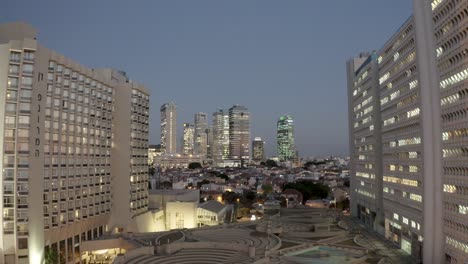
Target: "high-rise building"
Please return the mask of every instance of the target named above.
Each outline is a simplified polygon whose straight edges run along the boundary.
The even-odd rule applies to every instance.
[[[466,25],[468,21],[468,2],[460,0],[413,0],[414,13],[387,42],[377,54],[378,76],[378,86],[368,84],[376,80],[370,64],[352,68],[348,62],[348,90],[350,106],[350,144],[352,162],[351,201],[358,203],[351,206],[354,215],[372,214],[372,206],[382,202],[384,211],[383,225],[388,239],[397,243],[415,258],[422,258],[423,263],[463,263],[468,261],[468,195],[466,191],[468,172],[465,159],[468,146],[465,140],[468,129],[467,101],[468,71],[467,42]],[[365,135],[364,130],[377,129],[377,123],[381,123],[381,138],[373,132],[371,137]],[[382,182],[382,199],[377,194],[379,176]],[[382,176],[377,171],[378,158],[382,164]],[[375,101],[379,101],[380,109],[376,109]]]
[[[264,142],[261,137],[255,137],[252,143],[252,159],[255,161],[262,161],[265,159],[264,146]]]
[[[249,160],[250,158],[250,114],[248,110],[245,106],[235,105],[229,109],[229,159],[234,160]]]
[[[208,114],[201,112],[195,114],[195,119],[194,117],[195,125],[195,135],[194,133],[195,138],[194,153],[201,156],[205,158],[207,154],[207,137],[206,130],[208,126],[208,122],[207,115]]]
[[[162,105],[160,109],[161,119],[161,148],[164,154],[175,154],[177,151],[177,142],[176,138],[177,122],[177,114],[176,105],[172,102],[166,103]]]
[[[363,53],[347,62],[348,76],[349,121],[350,141],[350,151],[351,161],[350,166],[352,175],[351,188],[355,194],[351,202],[353,216],[358,217],[364,224],[383,235],[384,231],[382,189],[382,161],[381,154],[382,150],[381,135],[381,126],[380,101],[374,99],[380,97],[380,92],[378,80],[378,66],[376,53]]]
[[[286,161],[295,158],[296,151],[294,139],[294,124],[293,119],[290,115],[285,115],[280,117],[277,123],[277,154],[280,161]]]
[[[219,110],[213,113],[212,118],[213,128],[212,126],[213,131],[212,156],[213,160],[216,165],[229,158],[229,115],[227,111],[223,110]]]
[[[207,153],[206,158],[209,159],[213,159],[213,127],[211,126],[207,128],[205,132],[206,132],[207,142]]]
[[[145,88],[128,80],[124,73],[109,69],[95,70],[83,66],[40,45],[36,39],[38,33],[31,26],[21,23],[0,24],[0,83],[7,84],[0,94],[0,116],[1,124],[0,153],[3,161],[0,165],[3,175],[1,186],[3,199],[0,208],[2,215],[0,227],[0,263],[43,263],[45,250],[57,251],[59,263],[75,263],[80,260],[80,245],[82,241],[94,239],[108,232],[127,229],[132,217],[147,209],[148,164],[147,155],[149,94]]]
[[[184,123],[183,126],[183,140],[182,138],[183,146],[182,153],[185,154],[193,154],[194,152],[194,137],[195,129],[193,125],[189,123]]]

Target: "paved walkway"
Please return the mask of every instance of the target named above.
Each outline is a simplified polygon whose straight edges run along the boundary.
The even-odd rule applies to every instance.
[[[377,254],[382,255],[386,257],[384,263],[389,264],[408,264],[415,263],[411,256],[391,242],[387,240],[374,231],[369,231],[366,227],[361,224],[355,219],[351,217],[345,217],[343,220],[348,227],[352,227],[358,230],[360,234],[359,243],[371,250],[375,250]]]

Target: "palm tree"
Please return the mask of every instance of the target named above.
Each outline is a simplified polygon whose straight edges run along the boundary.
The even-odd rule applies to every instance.
[[[58,261],[58,256],[56,251],[48,247],[45,251],[45,264],[56,264]]]

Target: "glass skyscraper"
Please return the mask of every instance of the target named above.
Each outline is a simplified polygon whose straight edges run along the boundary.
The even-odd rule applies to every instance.
[[[294,124],[293,119],[290,115],[281,116],[277,123],[277,153],[280,161],[286,161],[295,158],[296,153],[295,149],[294,138]]]

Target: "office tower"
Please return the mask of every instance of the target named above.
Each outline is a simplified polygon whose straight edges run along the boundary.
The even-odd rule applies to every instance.
[[[234,160],[250,160],[250,114],[247,108],[243,106],[239,105],[235,105],[229,109],[229,159]]]
[[[295,158],[296,151],[295,147],[294,136],[294,124],[293,119],[290,115],[285,115],[280,117],[277,123],[277,154],[280,161],[286,161]]]
[[[351,190],[354,198],[351,200],[352,214],[359,219],[370,228],[384,235],[384,230],[382,196],[382,164],[381,153],[382,149],[381,134],[380,105],[380,101],[375,98],[380,98],[380,92],[378,80],[378,66],[376,52],[370,54],[363,53],[358,57],[352,59],[347,62],[348,79],[349,119],[350,147],[350,152]]]
[[[194,152],[194,137],[195,129],[193,125],[188,123],[184,123],[183,126],[183,140],[182,138],[183,146],[182,153],[185,154],[193,154]]]
[[[206,129],[207,147],[207,153],[206,158],[211,159],[213,159],[213,127],[211,126]]]
[[[208,126],[207,114],[205,113],[200,112],[195,114],[195,119],[194,117],[195,125],[195,140],[194,153],[198,155],[200,155],[204,158],[206,157],[207,153],[207,139],[206,130]]]
[[[176,131],[177,126],[176,124],[177,116],[176,105],[172,102],[166,103],[162,105],[160,109],[161,119],[161,147],[164,154],[174,154],[177,152]]]
[[[227,111],[223,110],[219,110],[212,114],[213,132],[213,138],[212,157],[215,164],[218,164],[225,160],[229,158],[229,115]]]
[[[460,25],[467,24],[468,2],[459,0],[413,0],[414,13],[392,37],[377,54],[381,124],[381,148],[384,216],[385,236],[398,244],[415,258],[422,257],[423,262],[432,263],[463,263],[468,261],[468,230],[467,219],[468,197],[466,190],[468,172],[465,161],[467,144],[464,140],[468,126],[467,108],[468,62],[466,47],[467,40],[466,27]],[[365,174],[358,175],[356,167],[352,189],[352,200],[356,198],[359,187],[354,184],[364,180]],[[361,158],[364,154],[352,153],[355,160]],[[356,135],[350,134],[355,140],[359,140]]]
[[[252,143],[252,159],[255,161],[262,161],[265,159],[264,148],[264,142],[261,137],[255,137]]]
[[[45,250],[57,251],[60,263],[77,262],[80,258],[80,244],[85,240],[94,239],[115,228],[126,228],[119,223],[146,209],[147,199],[147,159],[148,93],[144,88],[134,83],[123,81],[121,74],[111,70],[94,70],[81,65],[40,45],[36,40],[37,32],[31,26],[21,23],[0,24],[0,83],[8,84],[0,94],[0,118],[3,122],[1,128],[4,136],[0,138],[0,151],[4,162],[0,165],[3,172],[2,187],[3,201],[0,205],[2,220],[0,227],[0,263],[42,263]],[[120,163],[125,163],[126,170],[115,172]],[[116,211],[122,212],[118,219],[113,219]],[[122,197],[115,198],[118,191]],[[116,151],[121,152],[121,156],[115,155]]]

